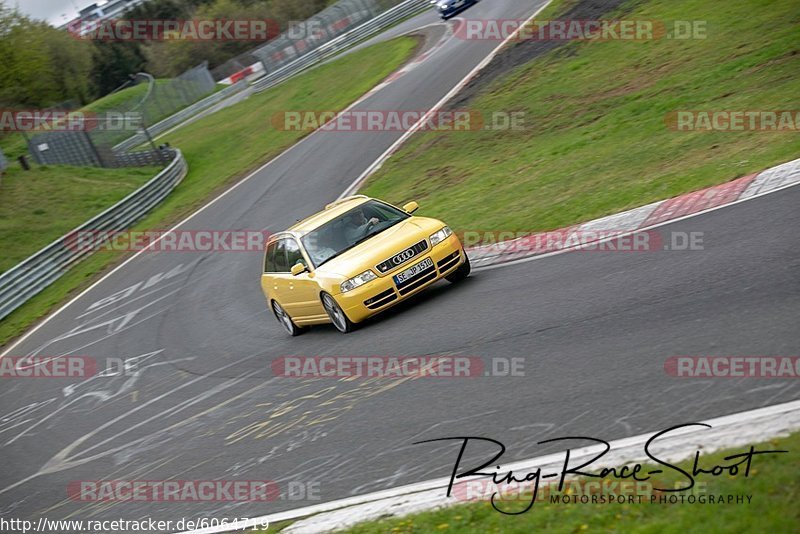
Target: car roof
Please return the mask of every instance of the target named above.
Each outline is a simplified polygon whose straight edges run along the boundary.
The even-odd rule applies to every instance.
[[[313,230],[343,214],[351,209],[372,199],[364,195],[355,195],[338,200],[327,205],[325,209],[306,218],[298,222],[288,229],[286,232],[300,236]]]

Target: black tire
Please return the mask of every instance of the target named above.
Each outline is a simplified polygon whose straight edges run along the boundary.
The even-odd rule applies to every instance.
[[[468,256],[464,252],[465,258],[464,263],[460,266],[452,273],[445,278],[451,283],[455,283],[459,282],[468,277],[469,273],[470,275],[471,268]]]
[[[322,305],[331,320],[334,327],[342,333],[347,333],[352,332],[355,328],[355,324],[348,318],[346,314],[331,295],[327,293],[322,293],[321,296]]]
[[[305,328],[297,326],[291,318],[276,301],[272,300],[272,305],[273,313],[278,321],[291,336],[297,336],[304,332]]]

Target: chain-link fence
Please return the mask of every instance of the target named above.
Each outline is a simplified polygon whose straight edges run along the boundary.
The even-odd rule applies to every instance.
[[[226,78],[239,71],[260,61],[264,66],[266,75],[274,71],[342,34],[356,27],[401,2],[403,0],[340,0],[302,23],[296,24],[266,44],[238,56],[213,69],[214,78],[218,80]]]
[[[40,164],[63,164],[85,166],[114,167],[156,165],[167,164],[162,152],[154,147],[131,154],[124,149],[114,147],[133,136],[141,136],[148,140],[147,128],[214,92],[216,85],[207,67],[205,63],[171,79],[154,79],[150,74],[140,73],[109,95],[83,108],[80,113],[72,116],[77,126],[60,129],[59,124],[54,124],[54,131],[41,132],[27,138],[28,148],[35,161]],[[64,127],[71,119],[64,119]]]

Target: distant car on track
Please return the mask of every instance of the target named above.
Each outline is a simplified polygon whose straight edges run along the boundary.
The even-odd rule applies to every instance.
[[[280,323],[292,336],[298,335],[308,325],[331,323],[342,333],[350,332],[357,323],[396,304],[417,293],[441,278],[456,283],[470,274],[470,263],[459,239],[443,222],[435,219],[410,215],[418,208],[417,202],[410,202],[401,209],[379,200],[357,194],[330,204],[322,211],[299,222],[287,230],[273,235],[267,242],[261,279],[261,286],[269,306]]]
[[[442,19],[445,20],[475,4],[479,1],[477,0],[435,0],[431,2],[434,3]]]

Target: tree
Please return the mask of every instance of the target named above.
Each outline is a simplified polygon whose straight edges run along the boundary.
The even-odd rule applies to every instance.
[[[90,100],[92,96],[88,81],[91,62],[91,49],[89,43],[79,41],[43,22],[33,20],[0,4],[0,56],[3,60],[0,64],[0,104],[7,107],[49,107],[68,100],[84,103]]]
[[[130,75],[144,70],[158,76],[174,76],[207,60],[212,68],[263,44],[251,41],[108,41],[84,39],[23,15],[16,10],[9,9],[0,1],[0,107],[51,107],[67,101],[83,104],[109,93],[129,80]],[[134,7],[125,14],[125,18],[158,20],[225,19],[266,19],[274,21],[281,30],[285,30],[289,22],[308,18],[329,4],[331,0],[151,0]]]
[[[93,65],[91,75],[92,82],[96,96],[104,96],[129,80],[130,75],[146,70],[146,61],[141,47],[139,43],[128,41],[94,41]]]
[[[62,98],[78,101],[82,106],[93,100],[94,92],[90,80],[93,65],[92,48],[90,43],[76,39],[66,32],[58,30],[42,23],[40,27],[47,50],[50,63],[49,75],[52,81],[52,86]]]
[[[196,0],[196,9],[188,16],[172,16],[167,18],[191,19],[266,20],[273,21],[275,27],[283,31],[287,28],[289,21],[305,20],[324,8],[330,0]],[[144,52],[147,58],[149,71],[158,76],[174,76],[196,65],[202,60],[208,61],[211,69],[233,58],[257,47],[264,42],[246,41],[168,41],[150,42],[144,46]],[[144,6],[162,3],[166,6],[175,0],[155,0],[141,5]],[[150,15],[156,13],[155,8],[151,7]],[[276,36],[271,34],[268,40]],[[149,18],[165,18],[152,16]],[[157,12],[164,14],[163,10]]]

